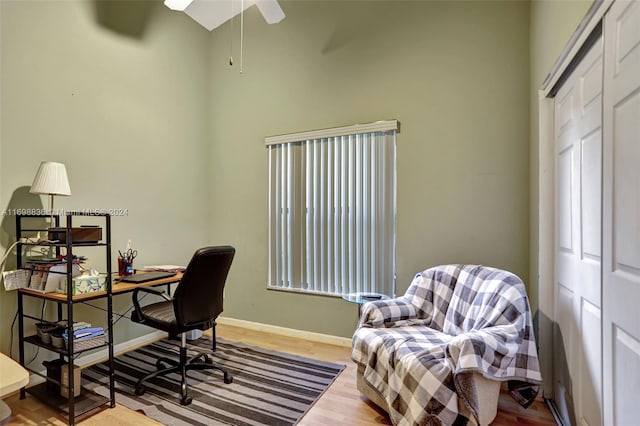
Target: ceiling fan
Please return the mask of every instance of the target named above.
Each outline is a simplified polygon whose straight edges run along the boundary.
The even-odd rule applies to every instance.
[[[170,9],[178,11],[182,11],[210,31],[211,31],[235,16],[242,13],[254,4],[257,6],[267,23],[272,24],[279,23],[285,16],[277,0],[169,0],[164,0],[164,4]]]

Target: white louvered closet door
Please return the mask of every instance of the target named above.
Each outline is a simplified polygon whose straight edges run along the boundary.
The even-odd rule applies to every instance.
[[[640,40],[640,1],[627,1],[617,0],[605,16],[604,26],[605,48],[604,96],[603,229],[603,296],[604,424],[613,426],[640,425],[638,394],[640,387]]]

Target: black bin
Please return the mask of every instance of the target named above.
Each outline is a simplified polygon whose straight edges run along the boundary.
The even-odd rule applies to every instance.
[[[57,383],[47,380],[47,392],[53,394],[60,395],[60,386],[59,384],[61,380],[62,367],[68,363],[61,359],[56,359],[52,360],[43,361],[43,365],[47,368],[47,377],[51,379],[55,380],[59,383]]]

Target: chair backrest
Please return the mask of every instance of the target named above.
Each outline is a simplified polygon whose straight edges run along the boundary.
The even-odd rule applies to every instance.
[[[230,246],[219,246],[202,248],[196,251],[188,265],[181,280],[174,293],[174,307],[178,328],[210,322],[216,318],[223,310],[223,292],[227,276],[236,250]]]
[[[526,325],[530,311],[525,287],[520,278],[510,272],[480,265],[442,265],[425,270],[416,276],[404,296],[418,309],[418,318],[423,319],[429,327],[448,334],[454,335],[491,325],[506,325],[513,321],[523,319],[522,326]]]

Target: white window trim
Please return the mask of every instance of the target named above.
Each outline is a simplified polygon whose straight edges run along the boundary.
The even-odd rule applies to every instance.
[[[359,124],[319,130],[308,131],[268,137],[265,138],[265,147],[270,148],[275,145],[284,145],[292,143],[303,143],[323,139],[339,138],[346,136],[374,133],[394,132],[394,147],[395,145],[395,137],[399,132],[399,124],[398,120],[386,120],[363,124]],[[394,184],[393,199],[393,240],[392,244],[393,270],[392,287],[390,296],[395,297],[396,231],[395,219],[396,211],[396,193],[395,184],[396,180],[395,163],[395,147],[394,150],[394,165],[393,180]],[[266,288],[270,290],[283,291],[331,297],[343,297],[345,289],[342,294],[294,287],[287,287],[275,286],[269,280]],[[271,248],[272,234],[271,236],[272,212],[269,207],[269,275],[271,278],[272,256]],[[271,200],[272,194],[272,186],[270,181],[269,186],[269,200]],[[269,169],[271,175],[271,163]]]
[[[266,137],[265,142],[266,146],[281,144],[298,142],[313,139],[329,138],[364,133],[382,132],[392,130],[399,131],[399,125],[397,120],[388,120],[386,121],[380,121],[364,124],[359,124],[348,126],[317,130]]]

